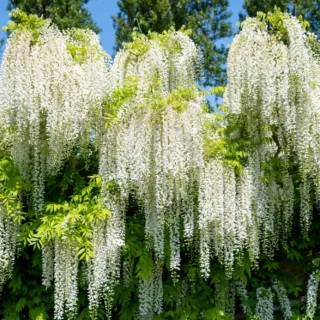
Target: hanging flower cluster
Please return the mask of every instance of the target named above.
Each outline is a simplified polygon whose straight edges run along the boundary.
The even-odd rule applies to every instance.
[[[269,320],[273,319],[273,307],[274,309],[273,302],[273,295],[271,289],[271,288],[266,289],[261,287],[256,290],[258,300],[256,306],[256,314],[258,317],[258,319],[265,320]]]
[[[106,308],[108,317],[111,317],[111,311],[113,299],[114,288],[120,275],[121,261],[121,249],[124,245],[125,227],[124,218],[125,220],[125,203],[115,195],[108,193],[106,193],[104,197],[104,204],[112,213],[111,217],[94,228],[93,233],[93,243],[94,259],[90,262],[88,279],[89,285],[89,308],[93,317],[95,317],[100,303],[104,301]]]
[[[65,236],[61,238],[56,238],[55,240],[47,242],[42,248],[42,283],[45,287],[49,288],[53,282],[54,284],[54,318],[58,320],[64,319],[65,313],[68,317],[68,319],[74,319],[77,314],[78,290],[78,266],[79,264],[76,247],[76,240],[72,243],[68,243]]]
[[[277,281],[278,282],[274,283],[273,288],[277,294],[278,300],[280,304],[281,310],[282,310],[284,319],[291,319],[292,315],[292,312],[290,302],[285,290],[283,286]]]
[[[236,259],[242,259],[244,250],[248,251],[251,261],[255,264],[259,258],[260,251],[272,257],[274,249],[278,247],[279,240],[285,240],[290,231],[293,214],[293,199],[294,195],[293,182],[288,174],[284,175],[282,183],[277,183],[273,180],[268,183],[263,182],[263,171],[260,167],[259,153],[249,156],[248,165],[242,174],[236,176],[234,168],[225,164],[220,160],[212,160],[207,163],[201,173],[199,191],[199,220],[200,242],[200,260],[201,270],[204,276],[208,277],[210,273],[210,263],[212,255],[216,255],[226,268],[227,273],[231,273]]]
[[[233,167],[221,159],[206,160],[204,149],[204,122],[206,118],[200,97],[184,90],[194,81],[195,73],[189,71],[195,66],[197,51],[193,44],[184,34],[175,33],[153,41],[139,36],[134,46],[130,44],[126,49],[118,54],[112,67],[111,76],[114,80],[113,95],[122,102],[117,111],[117,119],[109,125],[102,139],[100,158],[100,174],[106,184],[112,183],[116,185],[121,201],[126,202],[131,194],[140,202],[144,212],[146,240],[148,247],[153,250],[156,264],[162,264],[164,258],[165,232],[169,233],[170,259],[170,269],[174,278],[179,273],[181,260],[180,254],[181,244],[181,226],[183,226],[184,240],[188,243],[194,243],[194,239],[198,237],[196,252],[199,252],[201,272],[206,279],[209,275],[211,259],[215,255],[226,268],[227,274],[231,275],[236,258],[241,261],[245,250],[248,250],[252,262],[256,264],[261,251],[271,257],[280,240],[285,240],[290,232],[293,213],[294,188],[290,174],[284,168],[281,179],[263,182],[264,171],[260,164],[267,158],[262,151],[251,153],[242,173],[237,173]],[[147,318],[156,313],[153,304],[148,300],[153,295],[152,278],[140,282],[141,315]],[[119,231],[124,228],[125,221],[121,217],[118,234],[125,234]],[[173,39],[176,47],[172,46]],[[184,68],[188,64],[188,70]],[[217,138],[213,133],[213,139]]]
[[[14,263],[18,248],[19,223],[14,222],[9,218],[7,213],[4,207],[0,204],[0,295],[3,284],[10,278],[13,268]]]
[[[20,246],[19,242],[20,242],[19,234],[20,230],[20,224],[23,219],[22,205],[20,199],[21,180],[18,176],[18,173],[10,158],[3,157],[0,161],[0,294],[1,296],[3,284],[11,277],[16,257],[19,252]]]
[[[53,241],[50,241],[42,247],[42,284],[48,289],[54,282],[54,319],[60,320],[64,319],[65,313],[68,317],[68,319],[74,319],[77,314],[78,290],[78,265],[79,263],[76,248],[76,241],[71,244],[66,241],[65,237],[61,238],[57,238]]]
[[[12,152],[15,162],[19,165],[20,171],[24,178],[33,180],[34,186],[34,195],[33,199],[35,208],[39,212],[43,210],[44,180],[47,175],[55,174],[59,171],[64,160],[68,158],[76,145],[84,152],[95,127],[101,117],[101,102],[106,93],[108,69],[106,62],[106,55],[103,51],[95,34],[87,30],[73,30],[62,33],[48,22],[44,21],[35,31],[27,28],[16,30],[11,34],[3,57],[0,74],[0,117],[5,129],[11,130]]]
[[[319,270],[315,270],[310,276],[308,283],[307,300],[307,308],[306,312],[308,317],[312,319],[313,318],[316,311],[317,303],[317,299],[319,288],[320,277],[319,276]]]
[[[315,42],[314,36],[306,34],[299,20],[286,13],[277,12],[269,17],[261,15],[256,18],[249,18],[243,23],[242,30],[235,38],[229,52],[228,63],[228,87],[225,98],[230,114],[236,115],[245,122],[248,135],[253,144],[264,145],[261,149],[262,156],[281,158],[287,163],[294,161],[299,168],[301,180],[300,192],[301,202],[301,224],[306,234],[311,224],[311,214],[309,202],[313,184],[319,189],[319,132],[319,114],[320,106],[319,71],[320,66],[318,58],[312,52],[310,43]]]
[[[69,244],[68,245],[59,239],[56,239],[54,246],[54,279],[55,291],[54,295],[55,307],[55,319],[59,320],[63,320],[65,313],[68,317],[68,319],[74,319],[77,314],[78,288],[78,258],[76,254],[75,245]]]
[[[118,190],[121,201],[126,202],[131,193],[141,203],[144,211],[146,240],[149,247],[153,249],[157,265],[162,265],[164,257],[165,228],[168,229],[170,237],[170,269],[174,273],[180,270],[180,223],[184,221],[186,238],[192,237],[195,221],[193,216],[195,183],[198,179],[200,169],[203,163],[202,114],[203,101],[193,88],[195,79],[194,67],[197,60],[198,52],[193,42],[182,32],[170,32],[154,40],[139,36],[135,41],[135,47],[130,46],[116,56],[111,72],[115,85],[114,94],[119,94],[119,87],[130,93],[123,98],[124,102],[117,112],[118,119],[110,125],[102,139],[100,158],[100,173],[105,184],[114,183]],[[155,280],[142,279],[140,284],[141,316],[160,312],[162,298],[157,298],[157,307],[147,302],[161,291],[161,274],[156,273]],[[124,219],[116,214],[112,219],[116,219],[117,234],[122,236],[116,244],[109,244],[117,246],[124,241]],[[95,258],[99,272],[105,268],[106,263]],[[107,267],[112,269],[121,263],[118,261]],[[106,232],[105,243],[107,243],[110,235]],[[150,285],[149,281],[155,281],[158,283]],[[101,279],[106,279],[104,274]],[[106,200],[110,195],[106,194]]]
[[[211,117],[205,114],[204,101],[195,86],[198,49],[185,33],[172,31],[159,35],[134,35],[134,41],[117,54],[110,67],[95,35],[88,31],[73,30],[63,33],[45,21],[37,30],[21,29],[11,34],[0,71],[0,122],[11,140],[13,158],[24,178],[32,181],[34,187],[33,202],[37,212],[43,212],[45,178],[57,173],[72,152],[86,153],[88,143],[95,138],[99,149],[99,173],[103,182],[93,187],[100,189],[99,200],[89,201],[94,195],[77,196],[43,218],[38,237],[49,235],[42,248],[43,283],[47,288],[54,281],[55,299],[55,319],[74,318],[77,310],[79,250],[93,249],[82,271],[88,288],[89,308],[92,318],[96,318],[99,306],[104,301],[108,318],[112,317],[113,291],[121,276],[121,256],[125,241],[126,210],[132,198],[139,204],[145,224],[145,247],[152,261],[152,269],[148,277],[139,275],[139,297],[138,319],[151,319],[163,310],[163,266],[168,255],[173,282],[178,283],[181,266],[181,249],[183,245],[197,257],[203,278],[209,278],[212,259],[216,256],[225,268],[227,276],[231,277],[235,263],[242,261],[245,251],[255,266],[261,252],[272,258],[275,248],[290,235],[294,209],[294,184],[289,161],[299,165],[301,209],[301,222],[306,233],[310,225],[310,199],[313,186],[309,181],[310,176],[317,187],[320,175],[318,155],[320,129],[318,64],[299,21],[285,14],[280,25],[286,33],[270,33],[261,19],[247,19],[229,51],[229,85],[224,100],[230,111],[219,126],[223,133],[235,118],[240,121],[237,130],[230,135],[232,139],[247,139],[248,147],[238,167],[222,151],[209,158],[206,152],[206,135],[217,148],[222,148],[220,138],[228,138],[215,132],[207,133],[206,122]],[[0,205],[0,286],[10,274],[16,250],[18,227],[8,218]],[[216,293],[224,311],[234,315],[236,294],[240,298],[244,312],[253,312],[245,303],[249,296],[244,285],[228,283],[227,290],[217,282]],[[259,319],[273,319],[273,289],[258,288],[255,312]],[[284,288],[276,282],[273,287],[286,320],[293,316]],[[308,314],[314,315],[318,278],[311,276],[308,289]],[[135,262],[130,259],[123,264],[123,285],[129,287]],[[88,241],[81,243],[83,234],[77,228],[84,225],[88,228]],[[180,292],[179,305],[185,300],[184,292]],[[101,213],[101,207],[110,210],[110,214]],[[103,129],[101,118],[108,122]]]
[[[156,313],[159,315],[162,313],[163,295],[162,270],[162,265],[156,265],[151,278],[145,279],[140,278],[139,285],[139,304],[138,319],[152,319]]]

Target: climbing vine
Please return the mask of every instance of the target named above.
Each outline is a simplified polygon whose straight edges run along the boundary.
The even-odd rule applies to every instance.
[[[1,65],[0,78],[0,289],[13,295],[3,295],[0,311],[4,319],[232,319],[245,315],[248,319],[311,319],[317,316],[319,283],[319,219],[317,215],[319,200],[320,93],[318,41],[315,36],[305,31],[306,23],[279,11],[246,19],[231,46],[228,61],[228,84],[226,88],[215,88],[214,93],[223,94],[223,102],[218,112],[210,113],[205,98],[195,82],[200,71],[199,48],[189,39],[189,31],[170,30],[161,34],[133,34],[133,42],[125,44],[112,61],[103,51],[95,34],[87,30],[60,31],[49,21],[15,10],[12,14],[20,18],[21,24],[10,23],[7,28],[11,32]]]

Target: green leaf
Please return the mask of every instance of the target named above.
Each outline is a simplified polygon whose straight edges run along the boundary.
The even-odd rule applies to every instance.
[[[136,277],[140,277],[145,281],[146,281],[153,276],[153,260],[151,255],[146,249],[144,250],[143,250],[138,262],[136,266]]]
[[[27,298],[23,297],[21,297],[16,305],[16,310],[18,313],[22,311],[22,310],[27,304]]]

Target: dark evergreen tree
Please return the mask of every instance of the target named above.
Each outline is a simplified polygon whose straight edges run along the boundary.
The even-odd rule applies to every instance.
[[[0,55],[1,55],[3,51],[3,47],[5,42],[4,38],[1,38],[0,41]]]
[[[84,7],[90,0],[9,0],[7,8],[9,10],[16,8],[20,9],[28,14],[35,14],[39,16],[43,16],[45,18],[49,18],[61,29],[66,29],[74,27],[77,28],[88,28],[98,33],[102,30],[97,26],[93,20],[89,11]]]

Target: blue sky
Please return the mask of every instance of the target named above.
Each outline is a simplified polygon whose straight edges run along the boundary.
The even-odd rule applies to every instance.
[[[103,30],[100,34],[101,40],[102,45],[109,54],[113,54],[113,48],[115,40],[115,36],[112,21],[111,16],[116,14],[118,10],[117,5],[117,0],[91,0],[88,5],[88,7],[92,15],[93,19],[97,24]],[[236,22],[238,21],[238,13],[241,11],[243,0],[229,0],[230,5],[230,9],[233,13],[232,19],[232,24],[235,30],[237,30]],[[7,0],[0,0],[0,25],[1,27],[6,25],[9,18],[8,15],[8,11],[6,11]],[[226,45],[231,43],[232,39],[223,39],[222,43]],[[0,38],[1,38],[6,36],[4,32],[0,31]]]

